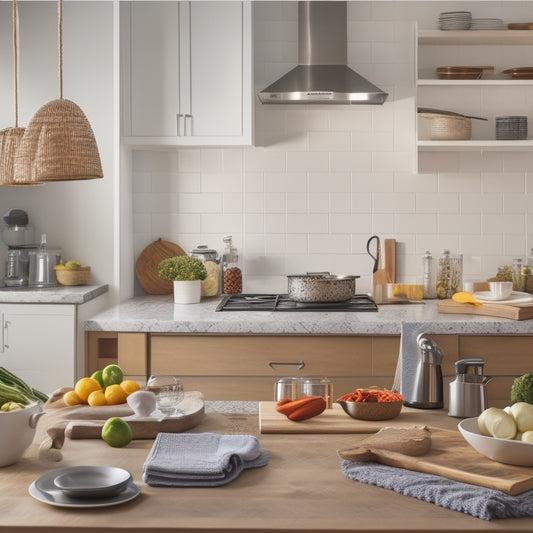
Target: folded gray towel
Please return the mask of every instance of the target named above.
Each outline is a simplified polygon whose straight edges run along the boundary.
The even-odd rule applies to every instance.
[[[143,466],[143,481],[153,486],[211,487],[227,484],[238,476],[244,469],[260,467],[268,463],[269,457],[267,453],[261,450],[258,439],[250,435],[226,435],[211,433],[190,434],[186,433],[159,433]]]
[[[497,490],[451,480],[435,475],[411,471],[405,469],[392,467],[376,463],[356,462],[344,460],[341,465],[342,473],[350,479],[393,490],[398,493],[416,498],[442,507],[461,512],[486,520],[533,516],[533,489],[518,495],[512,496]]]

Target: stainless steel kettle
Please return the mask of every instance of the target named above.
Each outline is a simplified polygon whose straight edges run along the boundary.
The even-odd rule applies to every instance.
[[[420,358],[418,364],[412,391],[409,397],[405,397],[405,405],[411,407],[427,409],[438,409],[443,407],[443,380],[441,366],[443,355],[441,348],[431,339],[424,332],[417,336],[417,343]]]
[[[483,376],[484,366],[484,360],[481,358],[469,358],[459,360],[455,362],[456,376],[455,380],[450,383],[449,416],[464,418],[479,416],[487,407],[487,398],[486,385],[493,377]]]

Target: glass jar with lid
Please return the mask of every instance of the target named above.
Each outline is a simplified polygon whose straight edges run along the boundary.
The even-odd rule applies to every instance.
[[[220,258],[217,251],[208,247],[207,245],[198,245],[195,249],[190,251],[188,255],[199,259],[203,261],[206,268],[207,274],[206,279],[201,281],[201,296],[206,297],[217,296],[219,293],[220,267]]]
[[[438,299],[449,299],[457,292],[462,291],[463,263],[462,254],[451,254],[449,250],[445,249],[441,254],[438,261],[438,267],[436,285]]]
[[[237,294],[242,293],[243,283],[238,252],[232,241],[232,236],[223,237],[223,241],[225,244],[225,248],[222,257],[222,294]]]

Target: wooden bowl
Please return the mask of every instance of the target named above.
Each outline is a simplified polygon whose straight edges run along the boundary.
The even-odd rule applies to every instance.
[[[349,416],[355,419],[366,420],[386,420],[395,418],[400,414],[404,401],[380,402],[359,402],[338,400],[337,402]]]
[[[479,79],[482,75],[484,69],[481,67],[475,67],[445,66],[443,67],[438,67],[436,70],[439,79]]]
[[[59,270],[55,270],[57,280],[59,284],[69,286],[85,285],[89,282],[91,273],[91,267],[88,266],[77,269],[69,270],[65,269]]]

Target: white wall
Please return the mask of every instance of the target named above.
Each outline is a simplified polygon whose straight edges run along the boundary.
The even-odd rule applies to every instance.
[[[0,216],[13,207],[26,209],[38,240],[41,232],[46,233],[50,244],[62,247],[64,260],[76,259],[92,267],[92,282],[115,284],[114,257],[115,244],[113,231],[114,217],[114,126],[113,1],[72,2],[68,1],[63,3],[63,42],[64,60],[63,79],[64,97],[73,101],[81,107],[92,126],[99,148],[105,178],[96,180],[50,183],[37,187],[0,187]],[[37,109],[49,101],[58,98],[57,19],[55,1],[19,1],[20,25],[20,126],[25,127]],[[0,128],[14,126],[12,36],[12,1],[0,1]],[[4,261],[0,261],[0,280],[4,274]],[[0,246],[1,256],[6,252],[3,242]]]
[[[391,95],[383,106],[262,106],[256,99],[255,122],[256,147],[238,149],[183,149],[172,152],[138,151],[133,156],[134,243],[136,255],[151,241],[161,237],[177,242],[186,250],[203,243],[221,250],[223,235],[232,233],[245,261],[245,290],[286,290],[285,274],[321,270],[362,275],[357,290],[370,290],[371,259],[365,253],[365,242],[373,233],[399,240],[398,281],[413,282],[421,276],[421,257],[427,248],[437,255],[445,247],[464,255],[465,279],[486,278],[515,256],[525,256],[533,242],[533,156],[532,152],[448,153],[423,153],[416,173],[415,118],[414,27],[436,28],[439,12],[468,9],[477,17],[501,17],[506,23],[531,19],[531,2],[351,2],[348,11],[349,64]],[[255,2],[255,89],[259,91],[297,63],[297,12],[295,3]],[[529,100],[530,120],[533,103]]]

